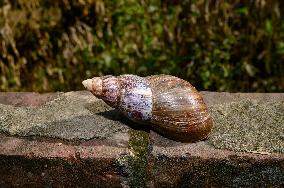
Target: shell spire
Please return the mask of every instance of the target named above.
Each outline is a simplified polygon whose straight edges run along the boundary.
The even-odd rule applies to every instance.
[[[91,79],[84,80],[82,83],[87,90],[92,92],[95,96],[100,97],[102,94],[102,78],[100,77],[95,77]]]
[[[117,77],[108,75],[110,76],[95,77],[90,79],[87,79],[82,82],[82,83],[86,89],[90,91],[92,94],[101,99],[109,105],[115,108],[117,107],[119,101],[120,95],[120,81]]]

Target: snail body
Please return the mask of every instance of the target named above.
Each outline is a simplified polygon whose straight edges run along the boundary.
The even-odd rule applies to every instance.
[[[141,77],[134,75],[123,75],[119,76],[108,76],[96,77],[83,81],[83,85],[94,95],[104,101],[109,105],[117,109],[127,117],[133,121],[142,124],[150,124],[154,130],[167,137],[175,140],[187,142],[194,142],[206,138],[210,132],[213,126],[213,122],[208,112],[207,106],[204,102],[202,97],[198,91],[188,82],[176,77],[168,75],[157,75],[145,77]]]

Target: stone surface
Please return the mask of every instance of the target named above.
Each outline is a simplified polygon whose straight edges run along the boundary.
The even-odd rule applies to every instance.
[[[0,174],[0,187],[73,187],[122,187],[118,173],[119,169],[115,168],[114,161],[111,159],[83,160],[63,160],[59,158],[30,158],[15,156],[4,156],[0,155],[0,163],[1,167]]]
[[[225,160],[207,159],[189,157],[187,158],[162,158],[164,157],[149,159],[151,166],[152,183],[153,187],[283,187],[284,183],[283,172],[283,162],[279,161],[275,163],[275,160],[259,160],[256,162],[249,158],[245,159],[231,156]]]
[[[203,187],[248,187],[252,186],[279,187],[284,186],[284,145],[283,141],[284,111],[284,94],[234,93],[202,92],[214,121],[214,128],[207,140],[195,143],[182,143],[167,139],[154,132],[148,126],[140,126],[128,120],[96,98],[87,92],[69,92],[44,94],[30,93],[0,93],[0,148],[0,187],[16,187],[31,186],[60,187],[64,186],[71,187],[101,186],[108,187],[184,187],[192,186]]]
[[[120,135],[119,139],[85,141],[80,143],[71,143],[58,139],[36,138],[31,138],[27,139],[14,137],[0,134],[0,187],[21,187],[25,186],[30,187],[88,187],[98,186],[107,187],[121,187],[120,175],[120,167],[116,163],[120,156],[128,155],[129,151],[128,148],[127,135]]]
[[[233,150],[236,151],[247,151],[270,152],[284,153],[284,100],[274,101],[270,102],[266,101],[246,100],[248,99],[235,102],[228,103],[217,105],[212,105],[209,107],[215,126],[209,138],[209,143],[214,145],[216,148]]]
[[[27,92],[0,92],[0,103],[3,104],[11,105],[16,106],[38,106],[43,104],[56,98],[61,94],[63,94],[59,92],[57,93],[43,93],[43,94]]]
[[[86,92],[71,92],[67,93],[63,93],[59,94],[52,100],[47,101],[41,105],[31,106],[20,106],[8,105],[7,102],[0,104],[0,131],[8,133],[12,135],[29,136],[35,135],[36,136],[41,136],[59,138],[69,140],[99,138],[105,138],[113,136],[117,132],[127,132],[129,126],[125,125],[126,120],[120,117],[118,113],[101,101]],[[32,94],[31,96],[23,99],[32,98],[36,95]],[[47,99],[44,95],[43,99]]]
[[[217,149],[206,141],[202,141],[197,143],[191,144],[176,142],[163,137],[154,132],[151,131],[150,135],[152,147],[148,160],[150,170],[149,180],[154,187],[237,187],[250,187],[253,185],[256,187],[281,187],[284,183],[284,155],[277,153],[237,152],[226,150]]]

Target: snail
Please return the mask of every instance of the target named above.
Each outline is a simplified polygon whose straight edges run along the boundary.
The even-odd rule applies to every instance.
[[[140,124],[149,125],[160,134],[171,139],[184,142],[193,142],[205,139],[210,132],[213,126],[213,122],[211,117],[200,93],[188,82],[180,78],[169,75],[155,75],[146,77],[142,77],[135,75],[125,74],[127,75],[114,76],[110,75],[84,80],[82,83],[92,94],[101,99],[110,106],[115,108],[131,120]]]

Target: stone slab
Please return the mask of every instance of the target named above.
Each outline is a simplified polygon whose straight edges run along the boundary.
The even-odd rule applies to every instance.
[[[57,138],[68,140],[75,140],[113,137],[115,134],[126,133],[131,129],[146,129],[130,121],[123,117],[115,110],[109,107],[103,102],[95,98],[88,92],[69,92],[67,93],[49,93],[45,94],[27,93],[0,93],[0,132],[5,132],[12,135],[27,136],[39,136]],[[214,128],[209,140],[216,148],[243,151],[284,152],[284,95],[280,93],[270,93],[266,94],[256,93],[229,93],[207,92],[201,92],[203,95],[214,121]]]
[[[154,132],[148,126],[141,126],[128,120],[96,98],[87,92],[69,92],[44,94],[30,93],[0,93],[0,157],[0,186],[48,186],[97,186],[102,185],[108,187],[154,187],[223,186],[248,187],[252,185],[271,187],[281,187],[284,183],[284,156],[283,141],[284,93],[265,94],[257,93],[233,93],[201,92],[208,106],[214,121],[214,128],[208,139],[197,143],[182,143],[167,139]]]
[[[226,103],[237,102],[243,100],[259,101],[272,102],[283,101],[284,97],[284,93],[238,93],[220,92],[202,91],[200,92],[204,97],[205,103],[208,105],[221,104]]]
[[[249,152],[237,152],[229,150],[217,149],[210,144],[208,140],[202,141],[195,143],[182,143],[173,141],[163,137],[152,131],[150,132],[151,145],[151,149],[148,160],[148,168],[150,169],[149,182],[153,187],[236,187],[250,187],[253,185],[256,187],[281,187],[284,183],[284,155],[280,153],[274,153],[253,151]]]
[[[120,116],[116,111],[109,107],[103,102],[94,97],[89,92],[71,92],[67,93],[62,93],[53,95],[51,100],[50,94],[43,94],[41,99],[40,94],[30,93],[23,93],[24,97],[18,97],[22,94],[16,94],[6,93],[10,97],[5,97],[2,92],[0,99],[0,132],[4,132],[11,135],[28,136],[38,136],[58,138],[66,140],[74,140],[111,137],[118,133],[126,133],[129,129],[127,125],[128,121]],[[16,102],[11,99],[15,98]]]
[[[59,92],[55,93],[42,93],[42,94],[34,92],[0,92],[0,103],[3,104],[17,106],[38,106],[43,104],[56,98],[61,94],[63,94]]]
[[[128,154],[128,143],[122,140],[104,140],[106,141],[97,140],[87,141],[79,143],[71,143],[58,139],[36,138],[19,138],[0,134],[0,167],[0,187],[7,187],[79,187],[101,186],[104,187],[121,187],[120,175],[120,167],[116,163],[120,156]]]

